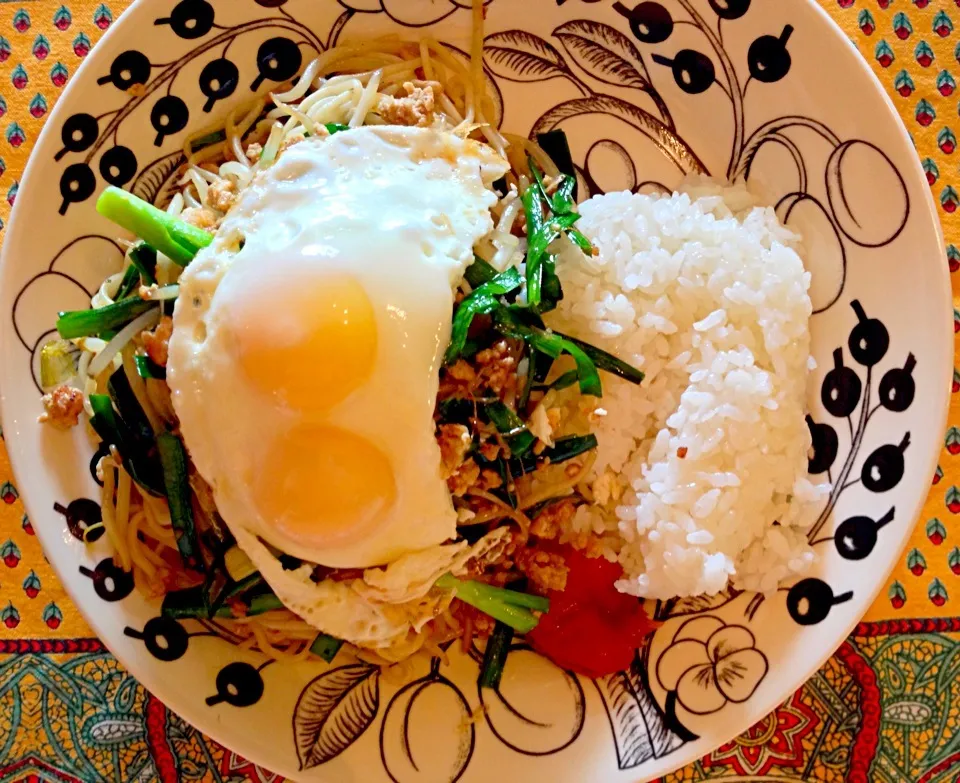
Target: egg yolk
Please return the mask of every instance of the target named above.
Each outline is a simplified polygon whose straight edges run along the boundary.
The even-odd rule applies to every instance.
[[[295,427],[282,437],[274,441],[266,456],[266,462],[254,486],[255,502],[266,523],[287,539],[305,546],[318,546],[361,537],[374,531],[396,501],[396,485],[393,469],[387,456],[373,443],[364,437],[337,427],[319,424],[307,424]]]
[[[260,392],[306,414],[322,414],[341,402],[366,381],[372,372],[377,352],[377,332],[374,308],[364,289],[355,278],[345,275],[301,279],[294,283],[268,284],[254,297],[248,298],[230,312],[233,348],[243,373]]]

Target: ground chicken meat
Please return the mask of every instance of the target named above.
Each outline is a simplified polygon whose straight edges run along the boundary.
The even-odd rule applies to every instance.
[[[259,143],[251,143],[244,152],[249,162],[254,163],[258,162],[263,152],[263,146]]]
[[[206,207],[191,207],[184,210],[180,216],[183,221],[198,228],[214,233],[219,225],[219,219],[216,213],[212,210]]]
[[[484,385],[504,399],[517,390],[517,360],[508,341],[501,340],[492,346],[479,352],[476,357],[480,377]]]
[[[228,212],[237,200],[237,191],[236,186],[231,180],[221,180],[221,181],[210,185],[207,191],[205,202],[207,206],[224,213]]]
[[[406,82],[403,86],[407,94],[405,97],[396,98],[392,96],[386,95],[381,98],[378,105],[378,113],[387,123],[397,125],[427,127],[434,123],[437,97],[442,91],[441,85],[436,82]]]
[[[66,430],[76,425],[83,410],[83,393],[78,389],[64,385],[41,397],[44,410],[38,420],[42,423],[47,423],[59,429]]]
[[[534,548],[519,548],[514,555],[514,561],[517,569],[524,573],[532,584],[541,590],[557,590],[562,591],[565,587],[569,570],[562,555],[538,550]]]
[[[477,484],[480,477],[480,469],[475,461],[471,458],[467,460],[447,478],[448,487],[452,495],[458,497],[462,497],[466,492]]]
[[[444,369],[441,373],[438,395],[440,399],[461,398],[467,398],[471,396],[472,390],[477,378],[476,372],[470,364],[463,360],[459,360],[452,365]]]
[[[168,345],[173,329],[173,322],[171,317],[163,316],[155,330],[141,333],[141,339],[148,357],[159,366],[166,366],[168,359]]]
[[[569,526],[573,519],[576,511],[576,503],[571,499],[567,498],[547,506],[538,514],[531,524],[530,533],[539,538],[553,540],[558,538],[562,530]]]
[[[467,427],[459,424],[444,424],[439,427],[437,438],[441,453],[441,478],[446,479],[451,477],[462,465],[473,440]]]

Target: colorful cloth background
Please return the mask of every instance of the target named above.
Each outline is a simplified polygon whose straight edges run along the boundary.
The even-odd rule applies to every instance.
[[[931,491],[911,541],[887,587],[858,628],[817,675],[774,712],[746,733],[690,766],[663,779],[663,783],[728,779],[820,781],[842,783],[936,783],[960,780],[960,515],[960,372],[955,370],[950,421]],[[231,753],[191,728],[138,685],[95,638],[69,600],[45,560],[20,501],[5,452],[0,444],[0,711],[0,783],[66,781],[266,783],[281,780]],[[892,96],[912,136],[943,221],[955,298],[955,331],[960,331],[960,220],[954,215],[960,204],[957,140],[960,60],[960,0],[818,0],[854,42]],[[55,2],[51,0],[0,0],[0,195],[0,239],[28,154],[57,98],[90,49],[131,0]]]

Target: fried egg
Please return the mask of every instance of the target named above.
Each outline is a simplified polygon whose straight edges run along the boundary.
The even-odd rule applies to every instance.
[[[291,147],[243,191],[214,238],[182,274],[166,373],[183,438],[197,469],[213,489],[219,513],[283,601],[299,612],[322,601],[321,594],[303,595],[313,585],[306,579],[284,580],[274,551],[333,568],[381,566],[456,538],[456,516],[441,470],[433,418],[440,363],[449,340],[454,292],[473,256],[473,245],[493,228],[490,210],[497,198],[490,185],[507,171],[507,163],[485,145],[433,129],[373,126],[306,140]],[[448,562],[463,552],[450,550]]]

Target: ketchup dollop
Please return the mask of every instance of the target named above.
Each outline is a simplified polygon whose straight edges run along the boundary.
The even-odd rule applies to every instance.
[[[569,571],[564,591],[548,591],[550,610],[541,617],[538,626],[525,636],[534,648],[563,668],[593,678],[623,670],[631,665],[636,650],[646,636],[655,630],[658,624],[650,619],[638,598],[618,592],[613,584],[623,575],[621,566],[601,558],[589,558],[571,547],[563,546],[555,550],[565,558]]]

